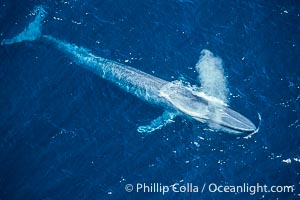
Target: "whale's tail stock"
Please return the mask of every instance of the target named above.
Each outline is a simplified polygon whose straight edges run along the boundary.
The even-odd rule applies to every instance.
[[[32,13],[35,17],[34,19],[22,32],[15,36],[10,39],[4,39],[1,43],[1,45],[8,45],[25,41],[33,41],[40,38],[42,34],[41,31],[42,31],[42,27],[43,21],[47,14],[47,13],[43,7],[42,6],[39,6],[35,7]]]

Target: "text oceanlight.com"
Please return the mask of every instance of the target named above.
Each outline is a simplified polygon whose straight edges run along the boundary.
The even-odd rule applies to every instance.
[[[134,184],[125,184],[125,192],[150,193],[160,193],[163,195],[170,192],[179,193],[202,193],[206,192],[217,193],[247,193],[251,195],[255,195],[257,193],[294,193],[295,189],[294,185],[286,185],[268,186],[264,184],[257,183],[252,185],[245,183],[238,185],[225,185],[213,183],[198,185],[191,183],[175,183],[171,185],[168,185],[160,183],[138,183]]]

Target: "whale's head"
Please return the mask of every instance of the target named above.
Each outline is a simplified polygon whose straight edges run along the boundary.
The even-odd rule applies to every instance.
[[[226,104],[222,101],[216,98],[207,95],[202,92],[195,91],[189,87],[187,87],[182,84],[178,84],[178,82],[172,82],[161,88],[160,95],[164,98],[176,109],[182,113],[194,119],[203,123],[208,123],[212,128],[226,132],[231,134],[240,135],[246,135],[251,133],[256,130],[256,126],[248,119],[244,116],[237,112],[233,110]]]

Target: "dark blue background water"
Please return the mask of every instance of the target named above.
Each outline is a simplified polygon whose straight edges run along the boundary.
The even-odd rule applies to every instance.
[[[241,139],[207,130],[206,125],[180,118],[174,123],[146,137],[136,132],[137,127],[148,123],[164,111],[160,108],[146,103],[124,92],[112,84],[74,64],[68,57],[51,46],[39,41],[0,47],[0,135],[0,199],[211,199],[299,199],[300,141],[299,103],[300,85],[300,9],[298,1],[224,1],[194,0],[140,1],[136,0],[74,1],[21,1],[1,0],[0,11],[0,40],[11,37],[22,30],[33,18],[29,14],[36,5],[43,4],[48,13],[43,29],[43,33],[89,48],[94,54],[124,63],[126,59],[131,66],[170,81],[184,77],[195,85],[197,75],[193,70],[202,49],[207,48],[222,58],[231,93],[230,105],[258,124],[257,113],[262,115],[260,131],[250,139]],[[170,185],[180,181],[184,184],[189,182],[200,187],[205,183],[214,183],[222,185],[260,184],[273,185],[295,185],[296,190],[292,193],[259,193],[252,196],[247,193],[234,194],[214,193],[169,193],[164,196],[159,193],[125,193],[124,186],[128,183],[159,183]],[[282,162],[291,158],[291,163]]]

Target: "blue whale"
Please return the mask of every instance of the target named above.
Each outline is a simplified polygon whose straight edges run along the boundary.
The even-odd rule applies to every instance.
[[[202,91],[198,87],[193,87],[181,81],[174,81],[170,82],[143,72],[139,70],[123,64],[94,55],[88,49],[60,40],[49,35],[42,35],[41,31],[42,27],[43,21],[47,14],[41,5],[34,9],[35,19],[20,34],[10,39],[4,39],[0,45],[10,45],[18,42],[39,40],[52,45],[56,48],[70,57],[73,61],[106,80],[110,81],[127,92],[147,102],[163,107],[165,110],[162,115],[153,120],[147,125],[138,127],[137,131],[143,133],[150,133],[174,121],[175,116],[184,116],[198,121],[203,123],[207,123],[210,127],[216,130],[236,135],[249,135],[257,130],[256,126],[248,119],[241,114],[233,110],[223,101]]]

